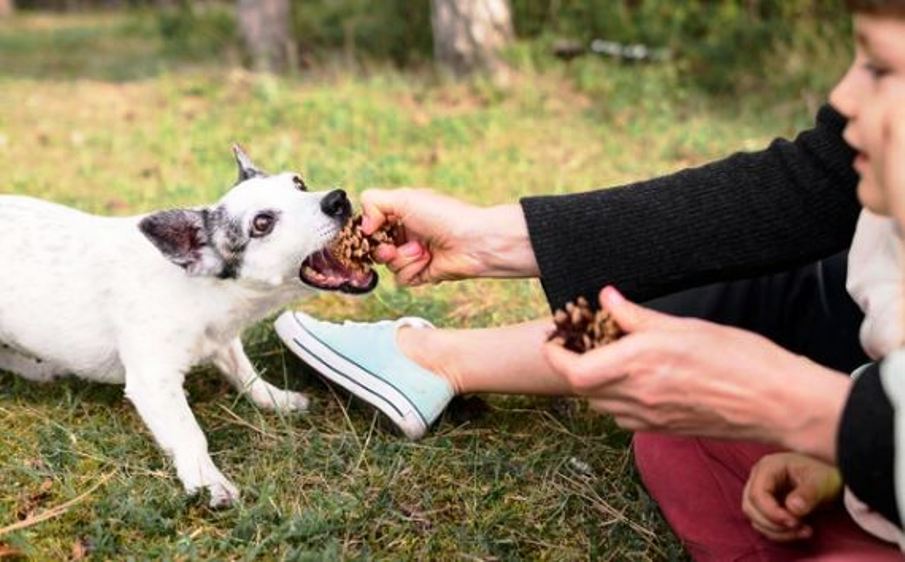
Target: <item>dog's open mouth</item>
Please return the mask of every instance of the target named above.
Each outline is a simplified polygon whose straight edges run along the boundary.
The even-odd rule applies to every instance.
[[[349,219],[328,247],[310,256],[303,262],[300,275],[303,282],[318,289],[357,294],[366,293],[374,289],[378,281],[378,275],[372,269],[377,260],[376,251],[381,244],[401,245],[404,241],[404,232],[401,222],[395,219],[388,222],[370,235],[365,235],[361,227],[363,218],[361,214]]]
[[[326,248],[309,256],[302,264],[300,273],[301,281],[317,289],[329,291],[336,291],[353,294],[361,294],[369,292],[375,288],[378,282],[378,274],[369,267],[361,267],[353,268],[343,265],[331,252],[331,248]]]

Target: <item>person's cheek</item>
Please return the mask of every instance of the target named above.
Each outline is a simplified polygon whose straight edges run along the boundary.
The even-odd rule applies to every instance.
[[[883,136],[885,112],[885,101],[874,91],[866,96],[864,102],[864,109],[857,124],[858,129],[857,133],[861,143],[859,148],[868,160],[857,165],[857,170],[861,177],[858,187],[858,197],[863,206],[875,213],[883,215],[889,215],[889,207],[886,193],[880,181],[885,158]]]

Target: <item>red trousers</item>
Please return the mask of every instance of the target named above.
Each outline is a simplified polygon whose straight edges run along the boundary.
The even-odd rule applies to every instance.
[[[667,521],[694,559],[698,561],[766,561],[811,560],[847,562],[868,561],[900,561],[905,559],[896,546],[878,540],[860,529],[850,518],[841,503],[815,514],[813,521],[814,535],[810,540],[794,543],[774,543],[755,531],[741,509],[742,493],[752,467],[761,457],[778,450],[760,444],[676,437],[640,432],[634,439],[636,464],[646,488],[658,504]]]

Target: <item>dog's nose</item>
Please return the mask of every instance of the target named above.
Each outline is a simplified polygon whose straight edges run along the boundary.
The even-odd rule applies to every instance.
[[[351,204],[345,191],[341,190],[334,190],[322,198],[320,206],[323,212],[328,216],[343,219],[348,218],[351,214]]]

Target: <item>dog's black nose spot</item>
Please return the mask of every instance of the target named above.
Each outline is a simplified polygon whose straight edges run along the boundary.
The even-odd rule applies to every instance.
[[[321,208],[324,213],[329,216],[344,219],[348,218],[351,214],[351,204],[345,191],[341,190],[334,190],[326,195],[321,201]]]

